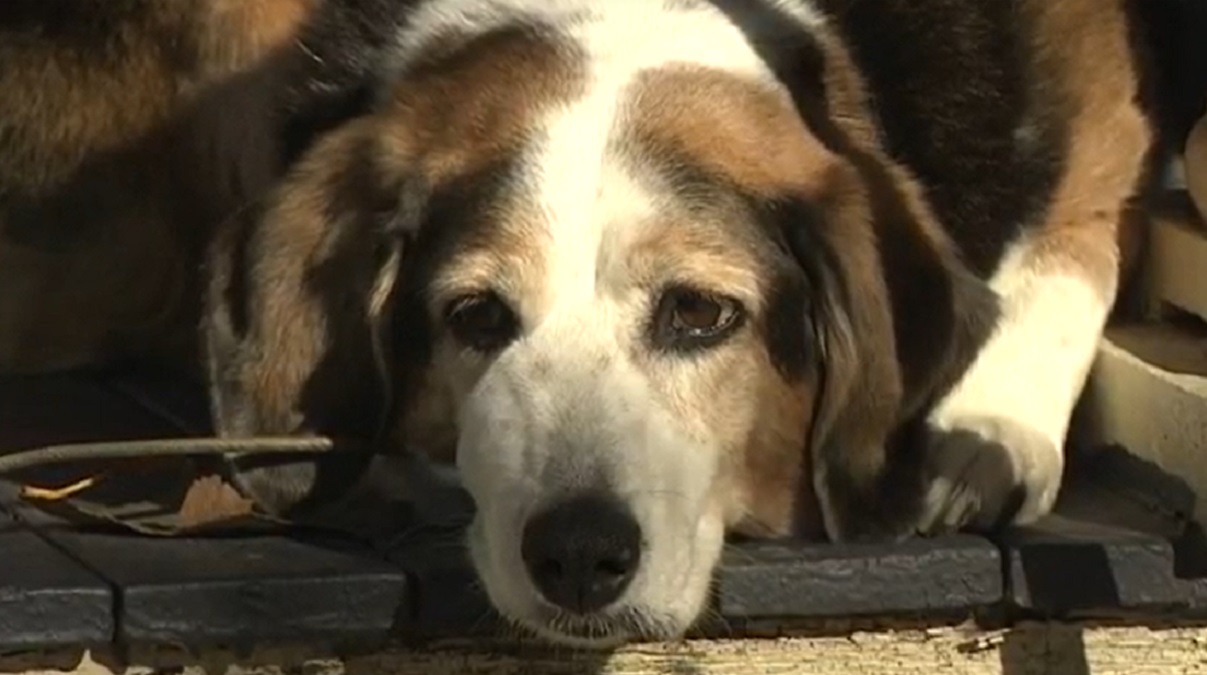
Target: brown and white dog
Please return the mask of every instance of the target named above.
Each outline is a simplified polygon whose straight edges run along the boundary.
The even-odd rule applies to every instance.
[[[1164,105],[1166,86],[1151,39],[1185,8],[1174,0],[326,0],[292,43],[204,108],[191,143],[230,150],[218,174],[242,179],[208,261],[205,349],[217,428],[225,435],[296,433],[377,436],[455,467],[478,508],[467,538],[472,560],[494,604],[506,617],[556,639],[589,643],[679,635],[699,617],[727,533],[764,537],[823,532],[832,540],[887,538],[1032,521],[1051,509],[1061,482],[1065,436],[1163,157],[1194,113]],[[249,469],[243,485],[269,504],[294,504],[314,480],[282,470]]]

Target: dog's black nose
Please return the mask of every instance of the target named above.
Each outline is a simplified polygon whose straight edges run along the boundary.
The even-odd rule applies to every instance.
[[[630,512],[614,500],[596,496],[583,496],[564,501],[532,518],[524,528],[521,552],[531,578],[548,601],[572,612],[588,613],[601,609],[618,598],[633,579],[640,562],[642,533],[639,524]]]

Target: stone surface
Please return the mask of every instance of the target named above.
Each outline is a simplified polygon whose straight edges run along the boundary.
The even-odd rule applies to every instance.
[[[1015,528],[999,537],[1007,564],[1009,599],[1014,607],[1046,616],[1075,617],[1159,616],[1171,613],[1185,617],[1194,616],[1207,572],[1207,543],[1198,524],[1190,518],[1196,499],[1194,492],[1180,477],[1167,474],[1159,466],[1116,446],[1071,453],[1067,480],[1057,505],[1056,513],[1030,526]]]
[[[373,552],[344,543],[282,536],[178,539],[146,538],[68,528],[46,512],[17,507],[30,532],[0,531],[0,568],[27,569],[21,582],[0,580],[21,592],[0,597],[0,636],[41,636],[57,645],[115,638],[124,648],[163,644],[203,650],[215,645],[239,649],[278,644],[338,645],[398,638],[454,638],[499,634],[500,625],[469,566],[459,529],[414,530]],[[728,548],[718,579],[716,611],[723,629],[763,631],[802,621],[907,615],[935,621],[1009,603],[1016,609],[1048,615],[1110,615],[1207,609],[1207,537],[1189,516],[1202,508],[1195,474],[1172,477],[1165,462],[1139,459],[1121,452],[1096,454],[1070,468],[1071,481],[1062,495],[1058,517],[1008,533],[996,543],[969,534],[885,545],[812,545],[781,542],[746,543]],[[0,380],[0,451],[61,441],[202,432],[195,399],[160,397],[142,380],[50,379]],[[78,585],[91,589],[88,608],[60,626],[53,604],[64,600],[58,589]],[[18,619],[5,608],[37,606],[52,607]],[[0,503],[14,503],[15,485],[0,486]],[[20,565],[9,561],[40,560],[43,554],[56,563]]]
[[[367,551],[342,542],[323,542],[278,536],[167,538],[77,530],[63,526],[46,513],[18,506],[14,510],[38,535],[83,563],[111,585],[116,595],[116,641],[128,644],[155,643],[249,647],[259,643],[318,641],[327,644],[385,640],[407,609],[407,579],[403,571]],[[11,487],[0,486],[0,498],[7,492],[11,504]]]
[[[1149,269],[1151,292],[1156,300],[1192,313],[1207,320],[1207,230],[1202,219],[1189,204],[1184,204],[1182,209],[1157,214],[1152,223],[1149,247]]]
[[[719,611],[725,619],[746,619],[768,617],[838,617],[856,615],[913,613],[920,612],[949,613],[994,604],[1002,598],[1001,564],[998,549],[986,539],[963,535],[879,545],[800,545],[777,543],[753,543],[727,551],[719,582]]]
[[[1032,526],[1017,529],[1003,537],[1010,578],[1010,600],[1017,607],[1057,616],[1093,615],[1098,617],[1141,611],[1161,612],[1189,607],[1190,597],[1183,583],[1174,576],[1174,554],[1171,542],[1158,536],[1053,516]]]
[[[1151,462],[1167,474],[1181,478],[1198,497],[1191,515],[1200,522],[1207,522],[1207,451],[1207,377],[1194,374],[1187,365],[1175,370],[1156,365],[1164,359],[1160,355],[1180,354],[1194,348],[1178,347],[1197,339],[1172,326],[1151,327],[1138,334],[1136,327],[1121,326],[1110,329],[1100,349],[1082,402],[1077,433],[1084,444],[1118,444],[1137,456]]]
[[[406,613],[406,574],[368,550],[277,536],[181,539],[147,538],[115,533],[75,530],[46,512],[20,504],[15,483],[0,483],[0,500],[34,532],[13,540],[13,557],[25,550],[63,551],[99,575],[89,579],[107,594],[109,586],[115,595],[102,600],[105,616],[116,616],[116,625],[108,625],[103,640],[115,639],[123,643],[240,644],[248,646],[263,642],[373,640],[388,637],[400,613]],[[0,379],[0,453],[62,442],[164,437],[204,432],[203,409],[187,386],[172,394],[171,382],[144,375],[75,375]],[[75,465],[25,472],[22,477],[35,477],[40,485],[58,485],[98,469]],[[5,541],[0,539],[0,572],[11,558]],[[52,593],[58,581],[44,576],[45,593]],[[39,627],[31,616],[29,631]],[[64,620],[64,631],[76,624]]]
[[[38,537],[15,526],[0,512],[0,653],[18,650],[97,645],[109,642],[114,632],[113,595],[107,584],[80,564]]]
[[[390,547],[388,555],[390,560],[406,571],[414,587],[410,611],[399,626],[400,634],[406,637],[429,638],[463,637],[497,634],[502,627],[502,622],[490,603],[468,559],[462,532],[453,530],[432,530],[414,534],[401,544]]]

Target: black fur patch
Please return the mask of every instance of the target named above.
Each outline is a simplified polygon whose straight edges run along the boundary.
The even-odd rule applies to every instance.
[[[1134,55],[1142,67],[1141,104],[1153,117],[1160,141],[1162,157],[1181,152],[1191,128],[1198,119],[1207,113],[1207,0],[1129,0],[1126,5],[1131,21],[1131,41]]]
[[[5,42],[20,47],[25,40],[32,40],[53,45],[59,49],[95,60],[119,59],[126,44],[124,37],[132,32],[138,34],[153,26],[153,18],[161,10],[145,0],[6,0],[0,4],[0,34]],[[136,31],[128,31],[132,25]]]
[[[829,117],[823,75],[826,58],[810,35],[795,26],[790,19],[768,8],[768,15],[753,13],[747,5],[738,10],[733,0],[714,0],[746,31],[752,44],[790,91],[800,115],[815,136],[832,151],[846,158],[855,166],[868,189],[880,256],[889,292],[904,390],[909,397],[904,406],[907,411],[918,411],[949,387],[968,364],[989,334],[997,318],[997,302],[990,290],[963,269],[948,269],[924,241],[889,173],[877,160],[858,150]],[[978,236],[965,237],[966,242],[997,242],[985,251],[984,269],[992,267],[1014,228],[1000,226],[1001,221],[965,220],[954,230],[970,232],[975,225],[985,230]],[[960,184],[961,158],[956,154],[939,184]],[[798,205],[797,222],[791,222],[791,231],[804,231],[818,218],[803,218],[799,208],[817,210],[810,205]],[[928,130],[918,121],[922,134],[940,134],[939,129]],[[950,229],[957,217],[948,213],[952,219],[940,223]],[[804,246],[797,249],[802,255],[814,255]],[[972,137],[963,144],[975,145]]]
[[[406,367],[395,375],[405,380],[408,371],[424,368],[430,360],[435,328],[428,310],[426,298],[431,280],[457,253],[473,243],[477,236],[486,236],[493,225],[496,217],[491,213],[507,195],[517,170],[515,154],[509,159],[497,161],[471,174],[460,177],[434,190],[427,205],[423,226],[407,249],[395,312],[394,329],[391,342],[399,363]]]
[[[1068,138],[1060,111],[1050,111],[1036,86],[1027,37],[1031,29],[1010,0],[829,1],[870,89],[887,150],[916,172],[939,219],[961,246],[974,270],[984,275],[993,270],[1005,244],[1018,235],[1018,228],[1039,222],[1059,181]]]
[[[191,2],[162,3],[145,0],[6,0],[0,3],[0,63],[4,63],[6,46],[25,49],[34,41],[52,47],[62,56],[56,65],[85,77],[87,73],[122,69],[124,60],[149,48],[156,50],[155,59],[170,66],[172,71],[181,75],[197,73],[201,65],[197,44],[190,29],[204,9]]]
[[[281,114],[282,163],[287,166],[305,151],[316,137],[345,121],[368,111],[375,86],[386,65],[389,47],[416,7],[426,0],[327,0],[304,27],[296,43],[291,63],[284,76],[286,83],[279,102]]]
[[[1039,221],[1059,179],[1067,136],[1058,116],[1049,113],[1034,87],[1026,39],[1028,28],[1008,0],[821,0],[868,86],[885,149],[917,175],[940,221],[962,249],[971,268],[983,277],[993,271],[1004,247],[1024,227]],[[819,69],[821,56],[807,34],[787,16],[767,8],[762,16],[736,0],[712,0],[729,13],[793,92],[805,87],[817,101],[824,101]]]

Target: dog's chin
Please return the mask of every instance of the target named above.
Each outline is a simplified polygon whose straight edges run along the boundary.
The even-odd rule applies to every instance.
[[[515,620],[517,625],[533,634],[537,639],[553,644],[577,649],[605,651],[617,648],[635,639],[634,637],[622,629],[605,625],[585,626],[575,626],[558,623],[549,623],[527,620]]]
[[[552,643],[574,648],[590,650],[603,650],[614,649],[631,642],[657,642],[671,640],[681,636],[686,630],[679,630],[669,618],[659,618],[637,610],[628,609],[599,615],[581,616],[552,611],[539,619],[531,617],[512,617],[512,622],[534,634],[537,638]]]

